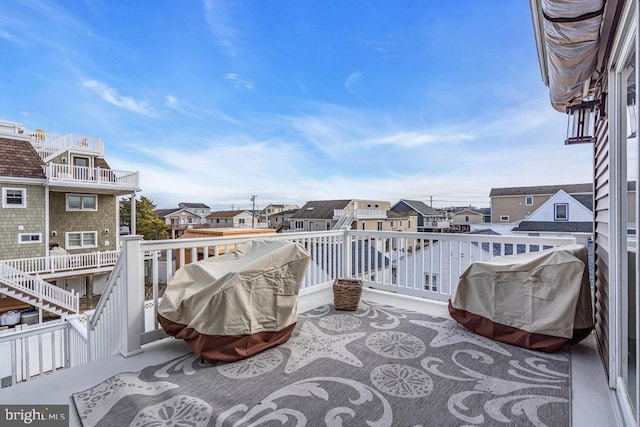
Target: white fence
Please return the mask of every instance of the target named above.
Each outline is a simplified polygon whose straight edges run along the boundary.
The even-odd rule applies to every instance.
[[[3,260],[2,263],[18,270],[31,274],[56,273],[54,272],[82,269],[107,267],[115,265],[120,253],[119,249],[112,251],[94,252],[81,254],[63,255],[52,255],[48,257],[38,257]]]
[[[18,325],[14,331],[0,334],[0,382],[3,387],[30,380],[44,374],[52,373],[58,370],[80,365],[89,361],[86,356],[87,342],[83,337],[85,328],[79,324],[79,320],[75,318],[38,325]]]
[[[454,289],[460,274],[474,261],[491,259],[496,256],[539,251],[548,248],[576,242],[571,238],[547,238],[438,233],[375,232],[369,231],[339,230],[329,231],[234,237],[202,238],[171,240],[145,241],[139,236],[123,237],[123,250],[111,274],[106,288],[96,309],[86,320],[86,330],[79,318],[59,328],[65,340],[65,363],[50,363],[51,367],[67,367],[119,353],[128,356],[140,352],[142,345],[166,336],[156,321],[159,293],[160,264],[164,270],[162,275],[170,280],[176,270],[188,263],[231,252],[253,239],[260,239],[297,242],[304,246],[313,257],[302,283],[302,289],[330,284],[339,277],[359,278],[368,286],[445,302]],[[25,338],[29,332],[16,332],[18,338],[2,338],[0,343]],[[151,299],[145,299],[145,288],[151,288]],[[17,340],[12,350],[17,359]],[[46,358],[60,359],[60,355],[55,356],[47,354]],[[38,359],[45,358],[41,349]]]

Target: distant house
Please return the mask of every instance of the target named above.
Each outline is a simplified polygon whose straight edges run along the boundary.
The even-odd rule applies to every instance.
[[[259,213],[261,220],[269,222],[271,224],[269,220],[272,215],[287,211],[295,210],[299,209],[299,206],[294,204],[274,204],[270,203],[262,209]]]
[[[282,211],[272,214],[268,218],[268,227],[275,230],[279,232],[290,229],[290,218],[300,209],[297,208],[293,209]]]
[[[177,207],[181,208],[186,209],[194,213],[202,218],[202,223],[204,223],[204,220],[211,210],[210,207],[203,203],[196,203],[180,202]]]
[[[390,210],[390,205],[389,201],[373,200],[341,200],[309,201],[290,218],[291,231],[303,231],[336,230],[342,228],[348,228],[362,230],[395,231],[409,231],[411,227],[411,217],[402,214],[398,215]],[[417,219],[414,219],[413,227],[415,227]]]
[[[250,228],[258,223],[257,222],[251,212],[247,210],[229,210],[225,211],[219,211],[211,212],[206,218],[206,223],[212,228],[223,228],[227,227],[240,228]]]
[[[571,195],[563,190],[560,190],[550,198],[535,211],[524,220],[519,223],[517,227],[513,228],[512,232],[526,234],[532,236],[550,235],[559,236],[593,232],[593,194],[579,194]]]
[[[593,195],[593,184],[589,183],[583,184],[555,185],[524,187],[492,188],[490,193],[491,205],[491,222],[496,223],[502,222],[507,223],[517,222],[526,219],[545,203],[554,195],[561,190],[571,195]]]
[[[169,232],[172,238],[178,238],[189,228],[201,228],[201,217],[197,214],[185,208],[173,208],[171,209],[157,209],[153,211],[167,226]]]
[[[414,212],[417,217],[417,232],[423,232],[440,231],[449,228],[450,223],[447,219],[445,214],[434,209],[428,206],[423,202],[419,201],[402,199],[391,208],[391,211],[399,213]]]
[[[88,280],[96,294],[103,290],[109,273],[113,268],[120,249],[119,196],[128,196],[135,200],[135,193],[140,191],[138,172],[112,169],[106,161],[103,141],[98,138],[74,134],[60,135],[48,134],[41,130],[30,131],[18,122],[0,121],[0,264],[6,264],[21,271],[19,275],[5,278],[0,294],[9,295],[30,305],[61,315],[66,314],[65,309],[58,309],[77,296],[68,295],[74,291],[84,296]],[[37,301],[19,290],[26,282],[37,283],[43,291],[44,299]]]
[[[452,221],[454,225],[466,225],[484,223],[484,215],[482,212],[472,209],[467,208],[456,211],[452,214]]]

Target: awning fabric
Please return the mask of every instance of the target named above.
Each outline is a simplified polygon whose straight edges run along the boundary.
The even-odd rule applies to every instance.
[[[596,66],[601,24],[603,18],[604,0],[542,0],[541,4],[543,13],[544,41],[546,49],[551,103],[554,108],[562,112],[566,112],[566,107],[580,102],[583,98],[583,83],[593,75]]]

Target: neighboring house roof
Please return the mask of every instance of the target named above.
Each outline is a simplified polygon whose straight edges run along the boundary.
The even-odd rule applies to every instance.
[[[351,257],[351,272],[354,274],[359,274],[367,272],[376,268],[381,269],[390,265],[390,259],[367,240],[366,241],[358,242],[353,241],[351,245],[352,253],[356,253],[356,249],[360,255]],[[312,256],[312,260],[322,269],[326,269],[329,266],[334,265],[334,256],[340,257],[340,251],[334,250],[329,246],[322,248],[315,245],[310,245],[308,250]]]
[[[196,203],[181,202],[180,201],[179,206],[186,208],[195,209],[209,209],[210,207],[203,203]]]
[[[285,216],[290,215],[294,215],[300,209],[289,209],[291,210],[282,211],[273,215],[277,216],[283,215]]]
[[[412,200],[401,199],[399,202],[394,205],[394,207],[401,203],[404,203],[414,210],[420,214],[424,216],[438,216],[442,215],[439,212],[425,204],[425,203],[420,201]],[[393,211],[393,206],[392,209]]]
[[[103,169],[111,169],[110,167],[104,158],[100,157],[96,157],[94,160],[94,166]]]
[[[22,140],[4,138],[0,138],[0,158],[2,158],[2,162],[0,162],[0,176],[20,178],[45,179],[45,174],[42,167],[44,163],[33,147],[30,142]]]
[[[593,194],[574,194],[576,195],[571,195],[571,196],[591,211],[593,211]]]
[[[574,232],[578,232],[591,233],[593,230],[593,222],[559,222],[537,221],[521,221],[518,226],[511,231],[530,232],[563,232],[567,233]]]
[[[481,230],[477,230],[471,231],[464,234],[486,235],[499,235],[501,234],[491,229],[483,229]]]
[[[461,209],[453,213],[453,215],[466,214],[482,215],[484,214],[480,212],[472,209]]]
[[[208,216],[207,214],[207,218],[232,218],[243,213],[251,214],[249,211],[245,210],[229,210],[227,211],[221,211],[211,212]]]
[[[178,208],[173,208],[169,209],[158,209],[154,210],[154,213],[160,218],[164,218],[169,215],[180,210],[182,210]]]
[[[158,209],[154,210],[157,216],[161,218],[165,218],[179,212],[185,212],[193,216],[198,217],[199,215],[187,209],[183,208],[171,208],[169,209]]]
[[[492,188],[490,192],[490,197],[509,196],[516,196],[520,195],[524,196],[539,195],[551,195],[557,193],[560,189],[570,194],[577,193],[593,193],[593,183],[584,183],[582,184],[553,185],[541,186],[519,187]]]
[[[292,216],[292,218],[299,219],[324,219],[326,220],[333,219],[335,209],[343,209],[347,207],[352,200],[327,200],[325,201],[309,201]]]

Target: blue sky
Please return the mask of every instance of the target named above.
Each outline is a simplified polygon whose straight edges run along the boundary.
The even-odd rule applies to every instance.
[[[394,202],[402,198],[433,201],[434,206],[465,205],[488,206],[490,188],[501,187],[591,182],[591,146],[564,146],[566,116],[551,109],[547,89],[541,81],[528,2],[496,0],[427,1],[381,0],[242,0],[226,1],[4,0],[0,9],[0,119],[22,122],[27,128],[60,134],[74,133],[100,137],[105,143],[107,160],[114,169],[141,171],[142,193],[162,208],[175,207],[178,202],[203,202],[216,209],[249,208],[251,195],[257,195],[258,208],[269,203],[303,203],[308,200],[371,198]]]

